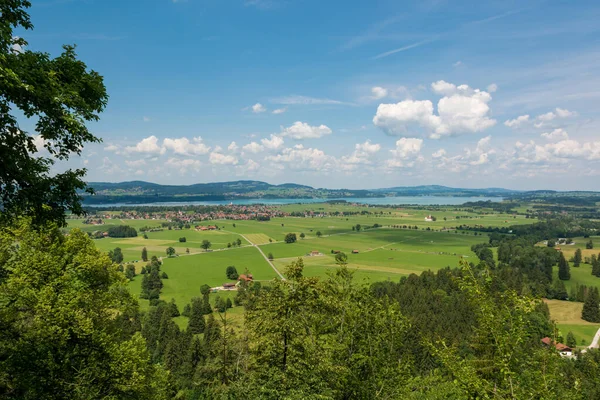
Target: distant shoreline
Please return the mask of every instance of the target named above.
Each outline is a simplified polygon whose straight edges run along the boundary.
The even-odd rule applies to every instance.
[[[156,201],[134,202],[106,202],[98,203],[84,202],[84,207],[97,208],[121,207],[134,206],[182,206],[205,205],[249,205],[256,204],[273,205],[304,204],[325,203],[335,201],[344,201],[348,203],[357,203],[373,205],[460,205],[468,202],[485,201],[500,202],[504,200],[504,197],[476,196],[397,196],[393,197],[368,197],[360,198],[356,197],[324,198],[269,198],[271,199],[261,198],[228,199],[196,201],[192,200],[182,201]]]

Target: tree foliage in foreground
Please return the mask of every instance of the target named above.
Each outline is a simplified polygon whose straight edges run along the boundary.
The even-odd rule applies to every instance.
[[[2,163],[0,170],[0,198],[2,211],[0,221],[5,223],[23,215],[29,216],[33,224],[42,224],[47,221],[53,221],[65,226],[65,211],[81,214],[83,210],[78,192],[87,188],[84,181],[85,169],[67,170],[61,173],[51,174],[50,169],[56,160],[68,160],[73,154],[80,155],[85,143],[101,142],[85,126],[86,121],[98,121],[98,115],[105,108],[108,98],[102,77],[96,71],[88,71],[86,64],[79,60],[73,46],[64,46],[62,54],[53,59],[48,53],[28,51],[26,41],[14,34],[14,29],[32,30],[33,26],[26,11],[30,4],[27,0],[0,1],[0,159]],[[17,119],[19,115],[36,120],[34,132],[25,132]]]
[[[0,398],[27,399],[62,399],[69,398],[102,399],[164,399],[169,387],[166,376],[159,366],[150,364],[145,341],[139,333],[138,306],[126,286],[126,280],[107,256],[98,251],[92,241],[81,231],[74,229],[67,238],[56,228],[51,227],[39,232],[31,230],[27,221],[14,228],[4,228],[0,234],[0,327]]]

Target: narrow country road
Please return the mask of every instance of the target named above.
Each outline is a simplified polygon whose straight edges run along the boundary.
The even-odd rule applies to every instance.
[[[597,348],[600,346],[598,346],[600,339],[600,330],[599,328],[595,335],[592,342],[588,348]]]
[[[272,268],[282,280],[285,280],[285,278],[277,269],[264,253],[260,247],[252,242],[246,237],[243,234],[235,232],[227,231],[223,230],[223,231],[236,234],[242,237],[243,238],[254,247],[258,249],[258,250],[264,258]]]

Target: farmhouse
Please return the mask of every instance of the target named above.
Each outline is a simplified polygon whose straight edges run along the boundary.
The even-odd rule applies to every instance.
[[[352,249],[352,254],[358,254],[359,252],[359,250],[355,249],[353,251]]]
[[[434,220],[434,219],[432,215],[428,215],[424,220],[426,221],[424,222],[433,222]]]
[[[322,253],[316,250],[311,251],[308,255],[309,256],[321,256],[322,254]]]
[[[251,274],[242,274],[238,276],[238,281],[243,281],[248,282],[253,281],[253,275]]]
[[[227,282],[229,283],[225,283],[222,285],[224,289],[232,289],[236,287],[236,284],[235,283]]]
[[[556,350],[558,350],[561,356],[565,357],[569,357],[573,356],[573,349],[565,344],[554,342],[548,337],[544,337],[546,338],[541,339],[542,343],[546,345],[547,346],[554,346]]]

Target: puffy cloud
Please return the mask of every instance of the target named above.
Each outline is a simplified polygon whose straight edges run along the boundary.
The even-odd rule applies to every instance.
[[[388,91],[387,89],[382,87],[376,86],[371,89],[372,97],[374,99],[381,99],[388,96]]]
[[[187,171],[191,169],[199,171],[202,165],[202,161],[195,159],[185,159],[169,158],[165,164],[168,167],[179,169],[179,172],[182,174],[186,173]]]
[[[540,136],[548,140],[552,141],[569,139],[569,136],[567,132],[560,128],[559,128],[557,129],[556,129],[551,132],[542,133]]]
[[[282,147],[284,143],[284,140],[279,136],[272,134],[271,134],[269,139],[265,138],[261,139],[261,142],[264,147],[269,150],[276,150]]]
[[[518,116],[517,118],[510,120],[506,120],[504,123],[505,126],[512,128],[516,128],[528,122],[529,122],[530,115],[521,115],[523,116]]]
[[[105,147],[104,148],[105,151],[115,152],[119,151],[119,147],[113,144],[111,144]]]
[[[273,114],[282,114],[286,112],[287,110],[287,108],[283,107],[285,108],[279,108],[272,111]]]
[[[440,149],[433,153],[432,154],[432,158],[436,159],[445,156],[447,153],[445,149]]]
[[[457,89],[456,85],[447,82],[443,80],[438,80],[440,81],[434,82],[431,85],[432,90],[437,94],[444,95],[451,95],[455,93]]]
[[[354,152],[348,156],[344,156],[341,158],[342,166],[349,164],[353,165],[358,164],[371,164],[371,157],[381,150],[381,145],[377,144],[373,144],[369,139],[363,143],[356,144]]]
[[[263,151],[265,147],[255,142],[250,142],[252,143],[247,144],[242,147],[243,152],[255,153],[255,154]]]
[[[488,84],[487,89],[486,87],[487,92],[492,93],[496,92],[498,88],[497,84],[493,83],[489,85]]]
[[[395,149],[391,150],[392,158],[386,161],[386,166],[390,168],[414,167],[415,162],[421,162],[425,159],[420,154],[423,142],[423,139],[413,138],[402,138],[397,140]]]
[[[236,152],[239,148],[235,141],[232,141],[227,148],[230,152]]]
[[[278,164],[287,164],[290,169],[295,170],[308,170],[327,171],[333,169],[336,165],[336,160],[334,157],[327,155],[321,150],[313,148],[306,148],[302,145],[297,145],[292,148],[286,148],[279,154],[266,157],[266,160],[272,161]]]
[[[255,103],[251,108],[253,113],[262,113],[267,111],[267,109],[260,103]]]
[[[41,135],[35,135],[31,137],[33,137],[33,141],[36,148],[37,152],[40,152],[44,150],[47,142]]]
[[[126,147],[126,151],[130,153],[137,152],[137,153],[154,154],[164,154],[166,150],[165,148],[158,145],[158,138],[153,135],[143,139],[134,146],[130,146]]]
[[[215,151],[210,154],[209,159],[209,160],[211,164],[222,165],[237,165],[238,163],[238,158],[233,155],[226,155]]]
[[[565,118],[569,118],[577,115],[577,113],[564,109],[559,108],[555,108],[555,110],[550,112],[539,115],[536,119],[538,121],[534,125],[536,128],[540,128],[544,126],[548,125],[548,123],[558,118],[561,119]]]
[[[246,172],[252,172],[256,171],[260,168],[260,164],[251,159],[249,160],[248,160],[246,164],[242,166],[245,173]]]
[[[600,160],[600,141],[594,142],[587,142],[581,143],[575,140],[568,139],[566,140],[562,140],[558,142],[545,145],[545,149],[555,156],[560,158],[577,159],[584,159],[592,161]]]
[[[556,108],[555,110],[558,117],[561,118],[566,118],[574,116],[578,115],[577,114],[576,112],[572,112],[568,110],[559,108]]]
[[[448,156],[445,150],[441,149],[432,154],[432,158],[435,160],[437,168],[446,171],[455,172],[455,173],[464,171],[469,169],[470,166],[481,166],[489,163],[496,157],[496,151],[491,148],[491,136],[487,136],[479,140],[475,148],[465,148],[463,153],[453,156]]]
[[[440,125],[440,118],[433,114],[433,105],[431,101],[427,100],[420,101],[406,100],[395,104],[380,104],[373,120],[374,124],[392,134],[403,134],[407,132],[407,128],[412,122],[427,128],[433,130]]]
[[[290,137],[297,140],[315,138],[320,138],[324,136],[333,133],[331,129],[325,125],[315,126],[311,126],[307,123],[297,121],[291,126],[286,128],[282,128],[280,135]]]
[[[473,133],[482,131],[494,125],[496,121],[488,117],[490,109],[488,105],[492,98],[488,92],[472,89],[466,85],[459,86],[443,81],[439,81],[432,84],[432,88],[436,93],[444,95],[438,102],[437,107],[438,116],[434,113],[433,104],[430,100],[415,101],[411,100],[405,100],[395,104],[380,104],[372,122],[389,134],[405,136],[411,126],[416,125],[428,131],[430,138],[437,139],[442,137],[455,135],[463,133]]]
[[[170,150],[177,154],[186,155],[190,155],[194,154],[199,155],[207,154],[210,150],[210,147],[209,147],[203,143],[203,139],[200,137],[194,137],[191,141],[184,137],[177,139],[164,138],[163,145],[164,149]]]

